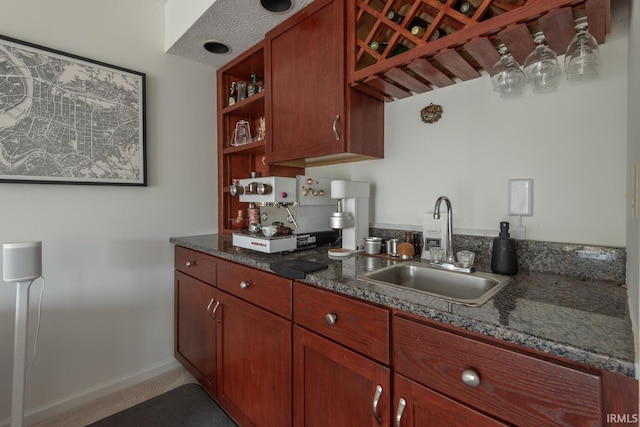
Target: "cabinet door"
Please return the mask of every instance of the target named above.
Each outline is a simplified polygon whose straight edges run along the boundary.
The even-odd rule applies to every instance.
[[[215,288],[181,272],[175,271],[175,278],[175,356],[185,367],[203,386],[212,396],[216,396],[216,324],[212,316],[215,303]]]
[[[216,318],[218,322],[218,401],[240,425],[273,426],[284,427],[291,426],[291,322],[219,290],[217,298],[221,303]]]
[[[390,372],[388,368],[298,326],[294,326],[294,425],[309,427],[344,426],[369,426],[373,427],[388,426],[390,421],[390,403],[391,399]],[[376,397],[378,385],[380,392]],[[379,400],[374,404],[375,397]]]
[[[398,374],[394,374],[394,406],[395,414],[394,419],[396,427],[450,426],[461,427],[473,426],[478,427],[493,427],[506,425],[496,420],[418,384]]]
[[[345,148],[345,116],[344,111],[345,97],[344,32],[345,25],[343,0],[318,0],[291,19],[284,22],[266,35],[265,46],[266,80],[270,85],[267,89],[267,123],[270,136],[267,141],[267,160],[271,162],[307,158],[343,152]]]

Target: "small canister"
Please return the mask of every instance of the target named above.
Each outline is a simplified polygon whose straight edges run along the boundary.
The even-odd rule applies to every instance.
[[[249,203],[248,214],[248,222],[251,223],[259,223],[260,221],[260,213],[258,208],[256,208],[254,203]]]
[[[379,254],[381,251],[382,243],[382,239],[379,237],[367,237],[366,239],[365,237],[365,242],[364,249],[367,254]]]
[[[398,256],[398,246],[400,243],[400,239],[394,238],[395,239],[390,239],[386,241],[386,250],[388,255],[393,256]]]

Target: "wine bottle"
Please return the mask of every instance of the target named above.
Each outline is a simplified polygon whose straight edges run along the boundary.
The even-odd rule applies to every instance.
[[[429,41],[433,41],[442,37],[443,37],[448,34],[446,31],[440,28],[438,28],[432,33],[429,39]]]
[[[412,19],[407,27],[410,30],[417,26],[425,29],[428,27],[429,23],[425,20],[420,17],[417,16]]]
[[[379,53],[381,53],[385,50],[388,45],[388,42],[382,42],[372,41],[370,44],[370,48],[375,51]]]
[[[411,28],[411,32],[414,36],[418,37],[422,37],[426,32],[426,27],[418,26],[420,25],[416,25]]]
[[[401,24],[404,19],[404,16],[397,13],[393,11],[389,11],[387,15],[387,18],[393,22],[398,23],[396,24]]]
[[[390,57],[394,56],[407,51],[410,49],[409,47],[401,43],[398,43],[394,48],[389,56]]]
[[[370,43],[370,48],[374,50],[379,53],[384,52],[388,45],[388,42],[378,42],[374,41]],[[407,51],[409,50],[409,47],[399,42],[394,48],[388,56],[391,57]]]
[[[402,23],[407,13],[410,9],[411,8],[411,4],[403,4],[397,11],[390,10],[387,15],[387,18],[393,22],[400,24]]]
[[[469,17],[473,16],[477,9],[476,7],[475,7],[470,3],[466,1],[462,1],[458,7],[458,10],[463,14]]]

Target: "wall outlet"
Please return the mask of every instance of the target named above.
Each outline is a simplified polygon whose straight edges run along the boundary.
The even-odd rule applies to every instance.
[[[510,216],[533,216],[533,179],[511,179],[509,182],[508,212]]]

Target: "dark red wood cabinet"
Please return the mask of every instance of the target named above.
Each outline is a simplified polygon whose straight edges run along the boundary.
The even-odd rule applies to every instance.
[[[384,102],[352,89],[346,84],[346,45],[345,0],[317,0],[265,35],[265,74],[269,87],[266,95],[265,109],[269,138],[266,144],[266,158],[269,163],[292,163],[304,166],[308,165],[384,157]]]
[[[415,427],[422,426],[493,426],[506,425],[529,426],[621,426],[638,414],[638,383],[635,379],[603,370],[593,368],[411,314],[277,276],[267,272],[183,248],[176,247],[175,356],[198,380],[231,416],[241,426],[317,426],[338,425]]]
[[[203,386],[212,396],[216,396],[216,324],[212,314],[215,302],[216,293],[215,284],[215,259],[207,255],[176,246],[175,256],[176,260],[176,270],[174,276],[174,290],[175,294],[174,307],[174,317],[175,335],[174,352],[175,356],[180,362]],[[211,280],[205,282],[195,277]]]

